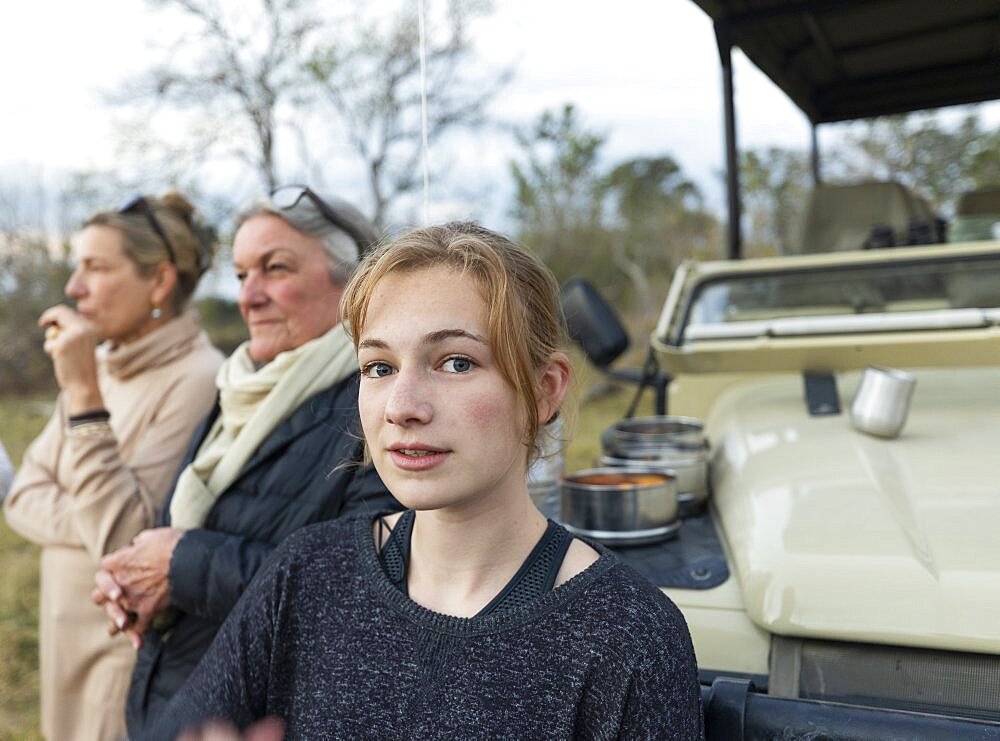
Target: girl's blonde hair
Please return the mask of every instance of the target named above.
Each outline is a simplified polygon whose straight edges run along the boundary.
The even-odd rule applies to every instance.
[[[557,412],[548,420],[539,420],[537,414],[539,395],[538,372],[547,365],[553,353],[564,348],[565,330],[559,298],[559,286],[551,271],[533,255],[507,238],[475,223],[454,222],[414,229],[374,249],[363,261],[346,288],[341,301],[341,314],[356,347],[364,327],[370,300],[379,281],[391,273],[410,272],[443,266],[470,276],[476,281],[488,312],[488,340],[501,373],[515,391],[525,418],[525,442],[536,456],[541,427],[556,417]]]

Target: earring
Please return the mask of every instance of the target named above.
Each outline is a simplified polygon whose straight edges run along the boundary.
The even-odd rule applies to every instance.
[[[150,314],[153,319],[157,319],[161,318],[162,314],[161,310],[158,306],[154,306]]]

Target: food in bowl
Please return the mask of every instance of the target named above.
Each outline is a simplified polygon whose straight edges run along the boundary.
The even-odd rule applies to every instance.
[[[676,478],[668,472],[657,470],[629,470],[618,468],[599,468],[580,471],[565,477],[561,486],[561,508],[563,524],[573,533],[612,545],[633,545],[657,542],[675,535],[680,526]]]

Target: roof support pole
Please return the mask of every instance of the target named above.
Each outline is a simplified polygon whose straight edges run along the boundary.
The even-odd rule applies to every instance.
[[[728,259],[740,259],[742,254],[741,215],[739,165],[736,138],[732,60],[732,41],[728,27],[724,22],[716,22],[715,31],[720,56],[722,72],[726,153],[726,172],[728,203]]]
[[[811,123],[811,166],[814,186],[819,186],[822,182],[817,127],[816,123]]]

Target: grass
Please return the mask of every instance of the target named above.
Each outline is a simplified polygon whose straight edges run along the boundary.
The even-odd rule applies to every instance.
[[[39,550],[8,529],[5,522],[0,521],[0,600],[0,740],[41,739],[38,712],[38,596]],[[0,416],[3,442],[15,466],[19,464],[26,446],[38,435],[52,411],[52,396],[15,399],[0,399]]]
[[[8,529],[0,518],[0,614],[0,741],[40,739],[38,712],[38,672],[37,667],[39,550]],[[607,392],[579,404],[575,419],[570,414],[573,439],[566,452],[565,465],[568,471],[591,467],[600,455],[600,431],[624,415],[632,396],[632,390],[610,387]],[[15,466],[19,464],[26,446],[38,435],[52,411],[52,395],[0,399],[0,417],[3,442]],[[583,362],[574,362],[580,374],[577,389],[589,388],[597,379],[597,372],[584,368]],[[651,413],[648,391],[640,409],[641,414]]]
[[[569,472],[594,467],[602,454],[600,439],[601,432],[624,416],[634,397],[634,387],[624,387],[603,382],[601,374],[584,360],[582,354],[574,352],[571,359],[576,376],[572,394],[581,398],[577,401],[575,419],[570,415],[570,440],[565,453],[565,471]],[[653,415],[653,391],[646,389],[635,416]],[[643,360],[636,349],[628,355],[622,366],[639,366]],[[594,389],[601,389],[600,393],[594,393]],[[589,395],[584,392],[590,390]]]
[[[613,423],[623,417],[632,400],[633,390],[616,387],[607,393],[580,405],[576,422],[572,425],[573,435],[565,453],[565,469],[567,473],[581,469],[594,467],[602,454],[600,439],[601,432]],[[653,407],[650,397],[652,392],[646,391],[635,416],[653,415]]]

